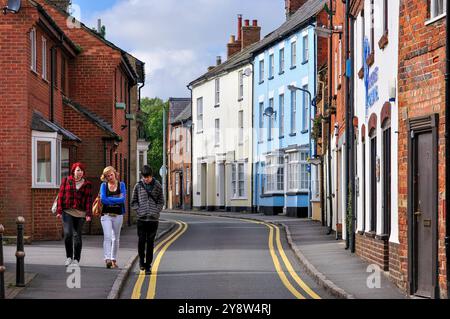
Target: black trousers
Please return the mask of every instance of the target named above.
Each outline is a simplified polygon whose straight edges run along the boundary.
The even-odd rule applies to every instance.
[[[140,267],[145,267],[146,269],[150,269],[153,261],[153,257],[154,243],[159,223],[158,221],[142,221],[138,220],[137,225],[138,239],[139,237],[138,247],[139,259],[140,263]]]
[[[66,254],[67,258],[71,258],[75,260],[80,261],[82,248],[82,232],[85,219],[83,218],[77,218],[63,212],[63,221],[64,235]]]

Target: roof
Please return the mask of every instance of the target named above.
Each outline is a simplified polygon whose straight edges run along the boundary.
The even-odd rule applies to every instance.
[[[63,99],[64,104],[71,107],[75,110],[83,115],[87,118],[94,124],[109,134],[114,138],[119,141],[123,139],[115,132],[110,124],[105,120],[96,114],[90,111],[86,108],[75,102],[65,97]]]
[[[73,133],[66,129],[65,129],[57,124],[52,122],[44,117],[40,112],[34,111],[32,118],[31,129],[35,131],[57,133],[63,136],[67,140],[72,141],[81,142],[81,139],[79,138]]]
[[[278,28],[269,34],[261,40],[253,50],[253,54],[256,54],[267,47],[289,36],[293,33],[300,28],[304,28],[306,24],[310,23],[312,18],[314,18],[324,7],[328,0],[309,0],[294,14],[292,15],[290,19],[285,22]]]
[[[185,109],[171,122],[171,124],[175,124],[187,121],[190,119],[192,119],[192,106],[191,102],[189,102],[189,106],[188,104]]]
[[[228,60],[190,83],[189,86],[193,86],[201,82],[215,77],[221,74],[237,68],[251,61],[256,54],[272,44],[280,41],[280,39],[287,37],[298,29],[304,27],[306,23],[309,23],[311,18],[315,17],[324,7],[328,0],[309,0],[294,14],[278,28],[266,36],[260,41],[250,46],[238,53],[234,55]]]
[[[191,99],[189,98],[170,98],[169,101],[169,123],[172,123],[191,103]]]
[[[245,64],[250,63],[253,57],[252,53],[253,49],[258,45],[256,43],[249,46],[243,50],[230,57],[229,59],[218,66],[209,71],[190,83],[189,86],[193,86],[200,82],[213,78],[221,74],[235,69]]]

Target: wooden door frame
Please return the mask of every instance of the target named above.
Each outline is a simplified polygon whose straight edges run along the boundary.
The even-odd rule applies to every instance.
[[[433,299],[439,297],[438,270],[438,222],[439,220],[438,211],[438,145],[439,116],[437,113],[422,117],[412,118],[407,121],[408,143],[408,234],[408,289],[410,294],[413,295],[416,289],[416,279],[417,271],[415,258],[416,254],[415,240],[416,230],[414,224],[414,203],[413,198],[415,190],[414,187],[413,174],[415,170],[413,159],[416,151],[414,138],[417,134],[432,133],[432,178],[434,182],[432,184],[432,192],[434,199],[432,202],[432,210],[435,214],[434,221],[432,225],[432,270],[435,274],[432,278],[432,290],[431,294]]]

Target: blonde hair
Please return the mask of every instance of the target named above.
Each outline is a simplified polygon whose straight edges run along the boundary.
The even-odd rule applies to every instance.
[[[101,178],[100,178],[102,182],[107,182],[107,175],[111,173],[112,172],[114,173],[118,184],[119,182],[119,174],[115,168],[111,166],[107,167],[106,167],[103,172]]]

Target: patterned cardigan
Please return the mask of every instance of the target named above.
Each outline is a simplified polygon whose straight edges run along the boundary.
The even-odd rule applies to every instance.
[[[86,212],[86,216],[92,217],[92,206],[93,202],[92,187],[92,183],[86,180],[79,190],[76,189],[76,184],[75,180],[72,175],[64,179],[60,187],[58,196],[57,215],[62,215],[63,211],[67,209],[77,209]]]

